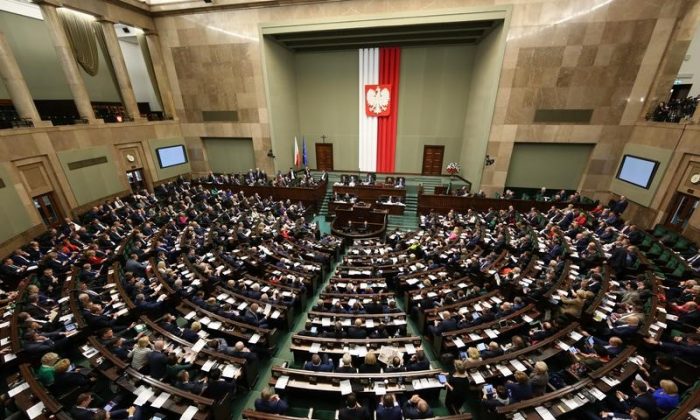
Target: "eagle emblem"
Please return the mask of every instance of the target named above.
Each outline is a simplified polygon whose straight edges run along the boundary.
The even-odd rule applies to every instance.
[[[366,114],[369,116],[388,116],[390,113],[391,91],[391,85],[365,85],[365,92]]]

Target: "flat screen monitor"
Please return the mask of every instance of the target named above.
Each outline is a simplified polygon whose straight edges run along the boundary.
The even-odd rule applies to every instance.
[[[165,168],[187,163],[187,156],[183,145],[176,145],[156,149],[157,154],[159,162],[161,168]]]
[[[630,155],[624,155],[623,159],[617,174],[617,179],[624,181],[642,188],[649,189],[660,162]]]

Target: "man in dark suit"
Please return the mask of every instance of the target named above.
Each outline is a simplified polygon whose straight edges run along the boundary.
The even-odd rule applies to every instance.
[[[288,404],[277,395],[272,387],[266,387],[261,393],[261,397],[255,400],[255,410],[261,412],[273,414],[285,414],[288,409]]]
[[[355,339],[363,339],[367,338],[367,333],[364,327],[363,319],[358,318],[354,320],[354,325],[348,329],[348,338]]]
[[[377,406],[376,411],[376,420],[402,420],[403,416],[401,408],[396,402],[395,397],[391,394],[385,394],[383,398],[381,403]]]
[[[236,388],[236,382],[231,382],[221,379],[221,371],[218,367],[210,371],[207,382],[207,386],[202,395],[205,397],[213,399],[217,401],[221,400],[228,394],[232,395],[235,394]]]
[[[129,260],[125,264],[125,268],[123,269],[127,272],[130,272],[139,277],[145,277],[146,273],[146,269],[147,265],[138,261],[138,256],[135,254],[131,254]]]
[[[303,369],[316,372],[333,372],[333,362],[325,354],[323,358],[318,354],[313,354],[310,361],[306,362]]]
[[[78,395],[75,406],[70,409],[70,413],[75,420],[85,420],[102,419],[106,418],[105,414],[103,410],[89,407],[93,400],[91,393],[83,393]],[[109,414],[109,419],[115,419],[140,418],[135,407],[132,406],[126,409],[111,410]]]
[[[166,376],[168,362],[166,354],[163,352],[164,344],[163,340],[157,340],[154,344],[154,351],[150,352],[147,356],[147,364],[149,368],[149,374],[154,378],[161,380]]]
[[[442,321],[435,321],[435,325],[428,327],[433,336],[437,336],[445,332],[452,331],[458,329],[458,322],[454,319],[449,311],[445,311],[441,313]]]
[[[646,383],[640,380],[634,380],[631,384],[631,388],[635,396],[629,396],[620,391],[615,392],[618,400],[620,400],[623,407],[623,411],[628,411],[636,407],[640,408],[649,413],[656,413],[657,409],[656,402]]]
[[[628,201],[624,195],[619,197],[621,198],[620,199],[612,202],[610,207],[611,211],[612,211],[620,215],[625,211],[628,205]]]
[[[416,354],[412,355],[410,360],[408,364],[406,364],[406,371],[414,371],[427,370],[431,367],[429,361],[425,356],[424,351],[420,349],[416,350]]]
[[[369,411],[358,403],[356,395],[352,393],[347,396],[346,400],[345,407],[339,410],[338,419],[341,420],[369,420],[370,416]]]

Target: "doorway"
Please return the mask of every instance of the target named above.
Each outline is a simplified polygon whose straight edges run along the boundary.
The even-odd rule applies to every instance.
[[[317,170],[320,171],[333,171],[333,143],[316,143],[315,145]]]
[[[668,213],[668,217],[665,223],[666,226],[675,231],[681,232],[687,225],[693,213],[698,207],[700,203],[700,198],[681,193],[677,193],[675,198],[673,201]]]
[[[438,145],[425,145],[424,148],[423,156],[422,175],[429,175],[438,176],[442,174],[443,159],[444,153],[444,146]]]
[[[145,189],[147,189],[143,171],[142,169],[137,169],[135,170],[127,171],[127,177],[132,193],[136,193]]]
[[[35,206],[35,207],[39,213],[45,225],[52,227],[58,226],[62,223],[63,217],[54,195],[53,192],[49,192],[32,198]]]
[[[692,84],[677,84],[672,86],[669,102],[676,100],[681,100],[686,98],[689,96]]]

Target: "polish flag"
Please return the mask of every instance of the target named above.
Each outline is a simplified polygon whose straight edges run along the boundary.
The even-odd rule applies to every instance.
[[[359,50],[359,167],[361,171],[390,173],[395,171],[396,132],[398,112],[398,95],[401,49],[394,47],[389,48],[364,48]]]

